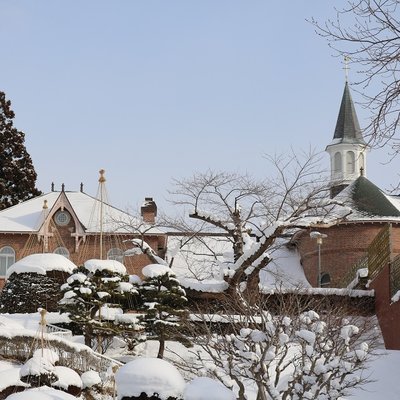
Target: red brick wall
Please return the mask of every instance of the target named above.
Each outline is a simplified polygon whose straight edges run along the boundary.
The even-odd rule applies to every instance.
[[[48,239],[48,252],[51,253],[58,247],[66,247],[70,254],[70,260],[79,266],[85,261],[92,258],[100,258],[100,235],[87,235],[85,242],[81,241],[79,245],[78,251],[75,251],[75,238],[70,235],[74,230],[73,224],[63,227],[58,227],[56,234]],[[36,234],[0,234],[0,248],[6,246],[10,246],[15,250],[16,256],[16,261],[30,254],[37,253],[42,253],[44,250],[42,242],[38,242]],[[107,259],[107,252],[112,248],[118,248],[124,251],[133,247],[131,243],[127,240],[132,239],[133,235],[103,235],[103,259]],[[141,276],[141,269],[150,263],[149,258],[145,255],[136,255],[134,256],[124,257],[124,265],[126,266],[128,274],[136,274]],[[164,256],[166,243],[166,238],[162,236],[150,236],[146,238],[146,242],[162,257]],[[0,291],[4,284],[4,279],[0,277]]]
[[[396,350],[400,350],[400,301],[393,303],[391,302],[390,283],[390,268],[389,265],[382,269],[378,275],[369,286],[370,288],[375,290],[375,308],[384,340],[386,349]]]
[[[374,223],[359,223],[357,224],[344,224],[331,227],[318,229],[319,233],[324,233],[328,235],[323,241],[321,248],[321,271],[330,274],[332,287],[336,286],[346,272],[361,258],[365,255],[368,247],[379,231],[383,228],[384,224]],[[297,235],[298,248],[300,255],[302,264],[307,278],[312,286],[317,286],[318,262],[318,249],[316,240],[309,237],[311,230],[306,230]],[[392,231],[393,253],[400,254],[400,227],[394,225]]]

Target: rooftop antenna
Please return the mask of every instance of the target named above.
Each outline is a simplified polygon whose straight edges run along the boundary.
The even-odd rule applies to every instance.
[[[103,212],[104,192],[106,180],[104,176],[105,172],[104,168],[99,171],[100,175],[99,180],[100,200],[100,260],[104,259],[103,258]]]
[[[349,64],[350,60],[351,60],[349,56],[347,55],[345,55],[344,58],[344,65],[345,65],[343,69],[345,70],[345,81],[347,84],[348,80],[349,70],[350,69]]]

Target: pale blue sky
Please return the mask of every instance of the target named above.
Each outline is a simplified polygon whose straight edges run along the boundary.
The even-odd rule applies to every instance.
[[[45,0],[0,0],[1,40],[0,87],[11,101],[16,115],[15,127],[26,132],[26,145],[38,174],[38,187],[47,193],[53,180],[58,190],[64,181],[67,190],[78,190],[81,180],[89,194],[96,195],[99,168],[105,168],[109,198],[119,208],[140,205],[145,196],[153,196],[160,207],[164,208],[172,178],[181,178],[208,169],[248,172],[258,177],[268,174],[269,167],[262,154],[289,151],[291,146],[296,149],[307,149],[310,145],[322,151],[332,138],[344,84],[341,60],[335,57],[324,40],[318,37],[306,19],[313,16],[321,20],[334,16],[333,2],[317,0],[299,0],[288,2],[260,0],[125,0],[105,1],[101,0],[69,1]],[[396,160],[389,166],[383,166],[384,152],[373,151],[368,157],[368,178],[384,188],[395,182],[400,160]],[[368,114],[357,106],[360,123],[365,123]],[[346,3],[336,0],[335,7]],[[328,155],[323,159],[328,167]],[[353,91],[354,100],[359,99]]]

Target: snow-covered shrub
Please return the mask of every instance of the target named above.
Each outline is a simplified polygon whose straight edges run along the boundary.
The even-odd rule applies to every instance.
[[[131,336],[137,335],[139,343],[140,335],[132,324],[120,323],[115,318],[116,312],[123,312],[120,307],[128,305],[138,293],[134,285],[129,282],[124,265],[114,260],[89,260],[81,267],[77,269],[68,277],[67,281],[61,288],[64,297],[59,301],[61,311],[68,312],[72,321],[81,327],[85,338],[85,344],[92,347],[95,343],[95,338],[102,338],[97,343],[97,349],[103,352],[107,337],[118,335],[120,331],[130,330]]]
[[[182,399],[183,392],[185,386],[185,382],[178,370],[171,364],[164,360],[153,358],[146,358],[142,357],[130,362],[121,367],[116,373],[115,378],[117,388],[118,400],[146,400],[144,399],[175,400]]]
[[[146,331],[150,339],[158,340],[160,344],[158,354],[158,358],[163,358],[164,348],[166,340],[173,340],[178,341],[186,346],[190,346],[190,340],[183,334],[183,330],[188,314],[186,307],[187,301],[185,290],[180,285],[179,280],[175,277],[175,273],[167,266],[159,264],[150,264],[143,268],[142,272],[145,277],[143,282],[139,289],[142,298],[144,315],[140,320],[146,327]]]
[[[54,372],[57,377],[57,379],[51,386],[57,389],[68,393],[76,397],[80,395],[82,390],[82,381],[80,377],[77,372],[76,372],[70,368],[65,367],[61,366],[55,366]]]
[[[7,400],[76,400],[76,397],[58,390],[45,386],[40,388],[29,389],[23,392],[13,394],[7,397]]]
[[[4,288],[0,293],[0,312],[5,313],[29,313],[36,312],[39,307],[45,308],[49,311],[56,311],[61,297],[60,286],[64,283],[66,278],[76,267],[69,259],[57,254],[47,253],[45,254],[32,254],[18,261],[9,268],[7,272],[7,280]]]
[[[261,298],[254,304],[245,304],[242,300],[234,314],[225,315],[221,327],[211,330],[209,326],[209,318],[204,318],[203,330],[194,331],[195,343],[203,349],[195,354],[200,364],[196,367],[202,369],[204,374],[213,376],[220,380],[225,386],[238,392],[238,398],[245,398],[250,382],[258,389],[258,398],[287,399],[297,400],[304,399],[337,399],[351,393],[351,389],[367,382],[368,376],[363,373],[372,348],[376,343],[376,337],[373,331],[363,324],[345,318],[339,309],[321,313],[310,310],[303,311],[299,298],[293,297],[291,305],[282,300],[280,313],[273,315],[268,311],[268,302]],[[216,331],[228,333],[217,335]]]

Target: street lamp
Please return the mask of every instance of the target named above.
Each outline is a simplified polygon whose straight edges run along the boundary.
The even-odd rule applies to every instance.
[[[315,239],[316,239],[317,244],[318,248],[318,269],[317,286],[321,288],[321,246],[323,242],[323,239],[327,237],[328,236],[317,231],[313,231],[311,232],[310,233],[310,238]]]

